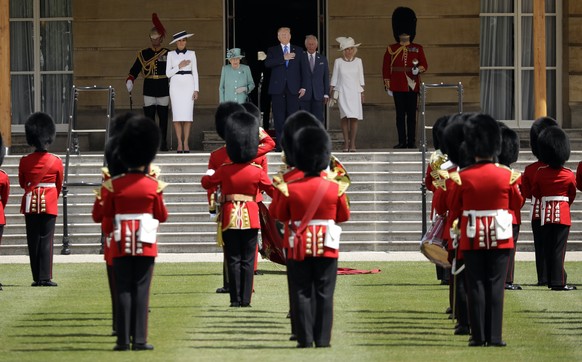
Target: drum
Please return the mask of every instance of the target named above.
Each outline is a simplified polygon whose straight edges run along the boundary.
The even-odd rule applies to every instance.
[[[437,215],[424,236],[422,238],[420,244],[420,251],[430,261],[439,266],[448,269],[452,268],[448,259],[448,252],[444,246],[442,235],[446,222],[446,217],[444,216]]]
[[[277,264],[286,265],[286,260],[283,245],[283,232],[284,226],[270,215],[268,208],[264,204],[263,202],[258,202],[261,228],[261,235],[262,243],[259,251],[263,257]]]

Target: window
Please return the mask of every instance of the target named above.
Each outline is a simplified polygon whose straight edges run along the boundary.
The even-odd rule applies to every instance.
[[[481,90],[481,109],[497,119],[506,122],[509,126],[526,128],[530,127],[535,117],[534,113],[533,32],[533,0],[481,0],[480,78]],[[557,56],[558,52],[561,24],[560,25],[561,0],[545,0],[546,22],[546,79],[547,115],[557,119],[561,118],[561,108],[559,100],[561,96],[561,82],[558,73],[561,68],[561,58]]]
[[[73,83],[72,32],[71,0],[19,0],[21,1],[10,1],[11,86],[13,125],[23,124],[30,114],[37,111],[45,112],[51,115],[57,124],[68,122],[71,100],[71,91]]]

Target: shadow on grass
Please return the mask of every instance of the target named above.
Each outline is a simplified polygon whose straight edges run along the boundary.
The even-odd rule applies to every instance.
[[[266,275],[286,275],[286,271],[284,270],[264,270],[260,269],[258,270],[261,274]],[[261,275],[259,274],[260,275],[255,275],[256,278],[257,276],[260,278]]]
[[[222,273],[192,273],[182,274],[184,273],[178,274],[156,273],[154,278],[165,277],[186,277],[203,276],[201,277],[208,276],[222,276]]]

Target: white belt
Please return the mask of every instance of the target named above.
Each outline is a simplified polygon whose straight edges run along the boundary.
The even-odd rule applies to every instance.
[[[38,183],[36,187],[35,185],[35,188],[39,187],[46,188],[56,188],[56,184],[54,183],[39,183],[39,185]]]
[[[569,202],[569,198],[565,196],[546,196],[541,198],[541,202],[540,209],[541,207],[540,218],[541,222],[540,225],[545,225],[545,218],[546,208],[547,202],[557,201],[558,202],[564,201],[565,202]]]
[[[341,227],[335,224],[335,220],[331,219],[313,219],[307,224],[310,226],[326,226],[326,232],[324,240],[324,246],[334,249],[339,249],[339,244],[341,232],[342,231]],[[291,230],[289,239],[289,243],[290,247],[294,248],[294,241],[295,233]],[[296,226],[300,225],[302,221],[292,221]]]
[[[129,220],[140,220],[144,218],[149,219],[153,218],[153,215],[150,213],[143,213],[139,214],[117,214],[115,215],[115,219],[116,221]]]
[[[498,209],[496,210],[467,210],[463,211],[463,216],[486,217],[495,216],[496,216],[501,212],[506,211],[502,209]]]
[[[335,221],[332,219],[313,219],[307,224],[310,225],[315,225],[320,226],[320,225],[324,226],[333,225],[335,224]],[[296,226],[299,226],[301,223],[301,221],[293,221],[293,224],[294,222]]]

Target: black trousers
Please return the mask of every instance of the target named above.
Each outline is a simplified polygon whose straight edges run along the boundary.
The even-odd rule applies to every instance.
[[[147,343],[148,320],[148,316],[150,289],[155,261],[155,257],[133,256],[127,256],[125,257],[114,258],[113,262],[115,283],[117,290],[117,308],[116,313],[117,321],[116,325],[117,331],[117,344],[122,345],[129,344],[131,336],[131,342],[135,344]]]
[[[517,246],[517,242],[519,237],[520,225],[518,224],[514,224],[513,226],[512,224],[513,230],[513,238],[515,247],[511,250],[508,263],[508,267],[506,279],[506,283],[509,284],[513,284],[514,280],[515,258]]]
[[[310,346],[314,343],[319,347],[325,347],[330,345],[333,317],[333,300],[337,276],[337,258],[310,257],[300,261],[294,261],[289,267],[290,276],[293,281],[293,296],[295,307],[296,334],[298,343],[304,346]]]
[[[144,115],[149,118],[155,121],[157,112],[159,122],[159,126],[161,133],[161,141],[160,150],[165,151],[167,150],[167,134],[168,122],[169,106],[152,105],[143,107]]]
[[[472,339],[477,342],[500,343],[502,338],[503,306],[504,302],[505,282],[510,249],[491,249],[489,250],[477,250],[463,251],[465,263],[465,272]]]
[[[454,279],[449,283],[453,284],[453,288],[455,288],[453,295],[451,298],[455,297],[454,302],[454,316],[460,326],[466,327],[470,327],[470,322],[468,308],[467,288],[467,284],[465,276],[465,271],[460,272],[457,276],[451,275],[451,279]],[[456,261],[456,268],[459,269],[464,265],[464,260],[461,259]]]
[[[312,97],[311,99],[307,100],[303,98],[300,99],[300,109],[308,112],[315,116],[319,120],[324,124],[324,102],[321,100],[316,100]]]
[[[542,234],[541,226],[541,222],[538,218],[537,220],[532,220],[531,223],[532,232],[534,243],[535,256],[535,260],[537,276],[537,280],[539,285],[545,285],[548,283],[545,256],[545,243]]]
[[[283,94],[271,94],[272,110],[276,136],[276,150],[281,152],[281,143],[280,143],[283,131],[284,124],[287,117],[294,113],[300,109],[298,94],[292,94],[287,87]]]
[[[546,265],[548,287],[560,287],[566,285],[567,281],[567,274],[564,268],[564,261],[568,236],[569,234],[570,226],[559,224],[546,224],[541,227],[541,234],[544,241],[544,254]]]
[[[259,229],[248,229],[244,230],[232,229],[223,231],[224,249],[228,263],[230,299],[230,303],[250,304],[252,295],[254,275],[254,263]]]
[[[116,324],[116,319],[117,297],[117,291],[115,285],[114,273],[114,269],[113,265],[106,265],[106,268],[111,299],[112,311],[112,331],[115,332],[117,331]]]
[[[42,214],[25,214],[25,219],[27,238],[28,249],[32,274],[34,282],[44,281],[52,280],[53,248],[53,243],[56,219],[56,215]]]
[[[416,129],[416,119],[418,99],[418,93],[411,91],[406,92],[394,92],[393,95],[396,113],[396,123],[398,135],[398,144],[408,144],[410,145],[415,143]]]

